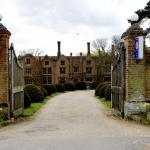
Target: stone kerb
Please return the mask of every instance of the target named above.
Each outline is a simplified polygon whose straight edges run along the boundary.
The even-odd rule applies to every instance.
[[[125,44],[126,51],[125,62],[125,116],[129,116],[134,114],[138,114],[146,111],[145,106],[145,56],[141,59],[137,61],[134,57],[135,45],[135,38],[139,36],[144,36],[145,38],[145,31],[141,28],[140,28],[138,24],[134,23],[136,24],[132,24],[122,36],[124,40]]]

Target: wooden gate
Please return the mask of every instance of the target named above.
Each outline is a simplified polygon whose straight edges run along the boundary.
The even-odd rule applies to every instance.
[[[9,50],[9,65],[10,69],[9,67],[10,81],[10,100],[11,112],[12,116],[17,116],[21,114],[23,110],[24,106],[24,89],[23,91],[24,83],[24,79],[23,68],[18,61],[18,60],[15,53],[14,48],[12,43],[11,46]]]
[[[125,51],[124,44],[122,43],[120,44],[120,48],[119,50],[120,54],[118,55],[117,60],[113,66],[112,64],[112,74],[111,72],[112,78],[112,82],[111,80],[112,84],[111,84],[112,86],[112,108],[114,108],[114,109],[117,113],[123,117],[124,117],[124,105],[125,95],[124,97],[125,89],[125,81],[124,83],[125,77]]]

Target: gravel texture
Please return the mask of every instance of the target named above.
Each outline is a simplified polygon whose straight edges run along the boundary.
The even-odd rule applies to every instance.
[[[37,112],[34,116],[27,121],[20,123],[8,126],[0,129],[0,150],[150,150],[150,127],[137,124],[133,122],[129,122],[125,120],[121,120],[108,114],[110,114],[106,107],[97,100],[94,96],[94,91],[87,90],[89,91],[78,91],[61,94],[51,99],[47,104],[43,106],[41,110]]]

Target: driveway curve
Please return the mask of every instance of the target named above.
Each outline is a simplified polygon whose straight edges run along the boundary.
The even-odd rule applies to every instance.
[[[120,120],[114,117],[106,115],[107,108],[97,100],[94,96],[94,91],[87,90],[89,91],[79,91],[64,93],[52,98],[51,100],[47,102],[37,114],[28,121],[22,123],[11,125],[7,127],[0,129],[0,150],[150,150],[150,127],[148,127],[138,124],[132,122],[128,122],[124,120]]]

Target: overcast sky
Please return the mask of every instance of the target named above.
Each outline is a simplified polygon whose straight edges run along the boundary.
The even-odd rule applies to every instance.
[[[110,40],[113,35],[121,35],[129,26],[127,19],[137,10],[144,7],[149,0],[0,0],[0,12],[3,16],[2,22],[12,33],[10,41],[14,43],[15,48],[17,52],[21,50],[32,49],[40,49],[44,51],[43,55],[44,54],[53,55],[57,55],[57,42],[59,39],[62,43],[62,53],[68,56],[71,51],[75,55],[82,51],[82,52],[86,52],[86,42],[90,41],[90,42],[97,38],[106,38]]]

